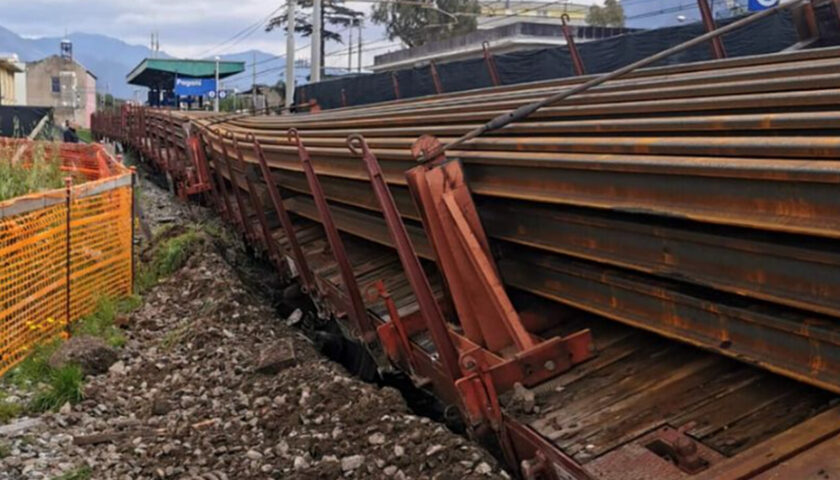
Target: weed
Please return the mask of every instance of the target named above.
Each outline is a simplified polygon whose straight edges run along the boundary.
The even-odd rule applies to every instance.
[[[53,368],[49,366],[49,359],[52,355],[61,345],[61,339],[55,339],[53,341],[35,346],[32,352],[19,364],[15,367],[6,375],[6,379],[10,382],[20,387],[33,386],[47,381]]]
[[[0,401],[0,424],[4,424],[17,417],[23,412],[23,407],[17,403],[4,401]]]
[[[83,374],[81,368],[75,365],[66,365],[60,368],[54,369],[50,374],[49,381],[46,388],[38,392],[32,401],[30,407],[33,411],[40,412],[57,409],[68,402],[72,403],[76,403],[80,401],[84,398],[83,386]]]
[[[156,284],[159,280],[168,276],[180,269],[186,262],[205,238],[198,229],[194,228],[164,240],[155,247],[151,261],[139,267],[135,280],[138,292],[143,293]],[[156,236],[166,235],[166,231],[156,233]]]
[[[79,320],[73,327],[74,335],[83,334],[95,336],[101,338],[112,347],[122,347],[125,342],[125,337],[122,332],[115,324],[116,316],[128,313],[138,307],[141,302],[141,298],[135,294],[119,299],[107,296],[100,297],[97,302],[97,307],[95,311]]]
[[[189,231],[188,232],[172,238],[165,242],[162,249],[158,250],[155,260],[156,269],[160,276],[166,276],[170,275],[182,267],[191,256],[193,247],[197,245],[199,241],[198,231]]]
[[[59,476],[53,478],[52,480],[89,480],[92,476],[92,471],[89,467],[85,466],[66,472]]]
[[[174,347],[182,342],[190,331],[192,326],[191,324],[186,324],[171,330],[166,333],[160,343],[162,350],[167,351],[171,351]]]
[[[0,201],[5,200],[37,191],[54,189],[64,187],[63,179],[65,175],[60,168],[60,161],[56,158],[48,158],[43,146],[35,146],[32,155],[32,161],[24,164],[22,160],[13,165],[11,162],[18,147],[14,146],[0,149]]]
[[[2,459],[11,455],[11,448],[8,443],[0,442],[0,459]]]

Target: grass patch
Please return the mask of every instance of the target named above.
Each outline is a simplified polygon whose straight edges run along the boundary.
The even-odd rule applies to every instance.
[[[98,300],[96,310],[78,321],[72,326],[73,335],[85,334],[101,338],[109,345],[113,347],[122,347],[125,343],[125,337],[122,331],[114,324],[117,316],[126,314],[137,308],[142,300],[138,295],[133,295],[119,299],[111,297],[102,297]]]
[[[42,146],[35,146],[32,165],[23,166],[21,161],[12,166],[11,161],[15,154],[16,147],[8,147],[0,149],[0,201],[2,201],[26,194],[44,190],[49,190],[63,187],[65,174],[60,170],[60,161],[56,158],[48,158]]]
[[[83,399],[84,374],[77,365],[67,365],[57,369],[50,366],[49,359],[64,341],[60,338],[35,347],[30,355],[14,368],[7,373],[3,380],[26,389],[37,390],[34,399],[26,406],[0,401],[0,423],[4,423],[26,411],[39,412],[58,409],[67,402],[76,403]],[[134,295],[118,299],[110,297],[103,297],[98,300],[96,310],[73,324],[72,329],[73,335],[89,335],[101,338],[112,347],[121,347],[125,342],[125,334],[114,324],[117,317],[135,309],[142,303],[139,296]]]
[[[42,412],[50,410],[56,410],[69,401],[72,404],[79,403],[84,397],[83,386],[84,388],[83,375],[81,368],[75,365],[67,365],[60,368],[51,370],[46,388],[39,391],[33,399],[30,405],[30,409],[36,412]]]
[[[152,251],[150,260],[140,265],[135,280],[138,292],[143,293],[153,286],[162,279],[172,274],[184,266],[191,256],[204,241],[204,237],[199,229],[192,228],[160,241]],[[157,236],[166,236],[171,229],[156,235]]]
[[[12,450],[10,445],[4,442],[0,442],[0,459],[6,458],[7,457],[12,454],[11,453],[11,449]]]
[[[52,370],[48,362],[53,353],[60,347],[62,339],[55,339],[53,341],[35,346],[31,354],[26,357],[23,361],[7,373],[6,380],[20,387],[30,387],[40,383],[44,383],[48,380]]]
[[[5,424],[17,417],[22,413],[24,409],[23,406],[17,403],[9,402],[4,401],[0,400],[0,424]]]
[[[53,478],[52,480],[88,480],[92,478],[92,471],[90,467],[85,466],[72,470],[61,475]]]

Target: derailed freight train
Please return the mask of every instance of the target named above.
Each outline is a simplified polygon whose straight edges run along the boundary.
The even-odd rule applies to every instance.
[[[805,478],[840,472],[840,251],[840,48],[825,48],[638,70],[537,111],[528,117],[442,151],[442,147],[500,114],[595,78],[583,77],[449,94],[313,113],[277,116],[215,115],[132,108],[94,118],[95,134],[121,141],[170,176],[182,196],[203,197],[285,276],[296,280],[331,328],[359,346],[378,369],[398,369],[458,411],[472,434],[494,444],[514,471],[524,478]]]

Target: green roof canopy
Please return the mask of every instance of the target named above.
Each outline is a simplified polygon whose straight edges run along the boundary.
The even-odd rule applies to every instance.
[[[126,76],[129,84],[154,88],[161,88],[170,89],[174,87],[174,81],[176,76],[200,78],[215,78],[216,60],[153,59],[146,58]],[[223,78],[243,72],[245,68],[244,62],[234,61],[219,61],[219,78]]]

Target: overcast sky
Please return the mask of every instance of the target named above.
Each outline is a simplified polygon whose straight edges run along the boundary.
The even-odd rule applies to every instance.
[[[157,30],[160,35],[161,49],[172,55],[186,57],[233,53],[254,49],[276,54],[285,53],[284,33],[280,29],[266,34],[261,27],[252,34],[233,43],[218,46],[246,28],[265,19],[284,2],[264,0],[12,0],[0,0],[0,5],[5,5],[0,24],[25,37],[62,36],[65,31],[104,34],[134,44],[149,45],[150,32]],[[372,56],[399,48],[398,44],[382,39],[384,32],[382,27],[369,25],[365,27],[363,51],[369,50],[362,60],[365,65],[372,63]],[[347,55],[328,55],[327,66],[347,66]],[[370,11],[372,3],[348,2],[348,6],[366,12]],[[337,44],[328,44],[327,52],[342,52],[347,48]],[[297,54],[297,58],[308,58],[308,50],[304,48]],[[596,0],[575,0],[574,3],[592,3]],[[308,39],[298,40],[298,47],[307,44]]]

